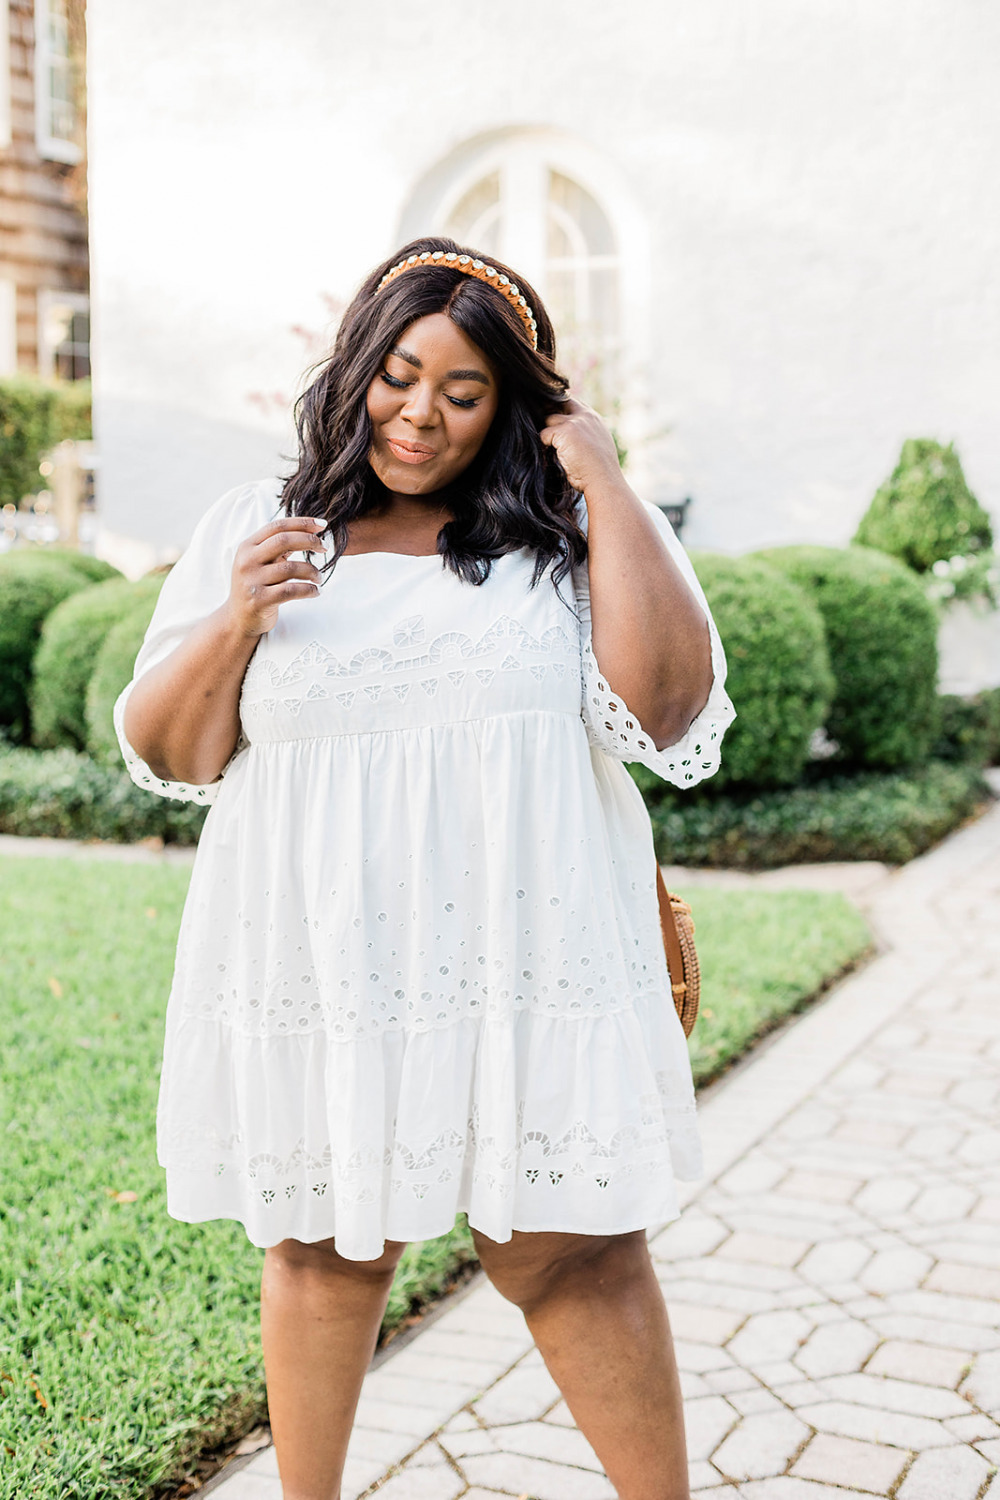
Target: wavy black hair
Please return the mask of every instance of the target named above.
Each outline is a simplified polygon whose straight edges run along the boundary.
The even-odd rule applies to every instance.
[[[538,431],[567,398],[568,382],[556,369],[554,331],[539,297],[523,278],[497,260],[442,237],[424,237],[401,248],[367,277],[343,315],[332,351],[295,406],[299,446],[297,470],[283,484],[282,507],[288,514],[324,517],[333,541],[329,566],[334,566],[347,544],[349,522],[380,507],[387,493],[368,462],[373,431],[366,403],[368,389],[406,328],[421,317],[442,311],[486,354],[499,374],[499,406],[483,445],[472,464],[440,495],[455,517],[438,534],[438,550],[448,566],[465,581],[480,585],[489,577],[494,558],[525,546],[535,553],[532,588],[554,562],[552,578],[556,586],[572,567],[587,558],[587,541],[573,514],[578,498],[551,451],[540,442]],[[426,251],[451,251],[484,260],[515,282],[532,308],[537,324],[538,350],[533,351],[522,321],[504,297],[488,285],[438,261],[413,267],[376,292],[383,275],[403,258]]]

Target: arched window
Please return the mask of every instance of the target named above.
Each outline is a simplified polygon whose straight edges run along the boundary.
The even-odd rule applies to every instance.
[[[467,141],[429,170],[414,187],[399,225],[403,242],[426,233],[443,233],[516,267],[538,290],[556,326],[560,364],[577,393],[611,419],[629,449],[632,474],[647,424],[645,376],[649,330],[649,232],[644,211],[613,162],[578,139],[556,130],[517,126]]]
[[[532,281],[545,301],[557,331],[562,359],[576,388],[589,400],[611,414],[618,406],[618,369],[621,341],[618,255],[611,223],[594,195],[581,182],[547,164],[541,154],[512,150],[503,155],[495,168],[462,188],[451,205],[443,205],[441,231],[517,267]]]

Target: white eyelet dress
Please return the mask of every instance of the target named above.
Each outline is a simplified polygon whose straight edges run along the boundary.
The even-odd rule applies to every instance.
[[[682,743],[661,753],[603,681],[591,650],[586,564],[554,589],[549,572],[530,590],[533,555],[525,548],[500,558],[482,587],[463,582],[436,557],[372,553],[342,557],[315,598],[287,603],[252,657],[241,692],[242,741],[220,780],[203,788],[158,781],[124,739],[124,690],[114,715],[132,778],[165,796],[210,803],[184,911],[167,1014],[157,1132],[171,1215],[184,1221],[237,1218],[257,1246],[332,1238],[348,1259],[374,1259],[387,1240],[426,1240],[450,1230],[457,1210],[497,1242],[518,1230],[604,1234],[645,1228],[677,1216],[674,1180],[700,1174],[698,1134],[686,1044],[672,1004],[658,923],[652,831],[641,797],[622,761],[640,761],[676,785],[692,785],[718,768],[720,739],[733,711],[724,691],[725,658],[712,625],[715,682],[709,703]],[[278,513],[278,484],[272,480],[230,492],[211,508],[164,585],[132,681],[169,655],[194,625],[227,599],[235,547]],[[659,510],[648,508],[703,604],[691,566]]]

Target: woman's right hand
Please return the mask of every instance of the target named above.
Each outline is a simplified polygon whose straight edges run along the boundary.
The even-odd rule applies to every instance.
[[[314,540],[326,529],[326,521],[317,517],[294,516],[272,521],[241,543],[235,554],[227,612],[239,633],[255,639],[273,628],[277,621],[280,603],[318,596],[323,576],[311,561],[291,561],[290,553],[308,551],[326,554],[327,549]]]

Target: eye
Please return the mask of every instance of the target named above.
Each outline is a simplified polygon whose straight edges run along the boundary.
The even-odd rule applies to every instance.
[[[408,382],[396,378],[392,376],[386,371],[381,371],[381,380],[393,389],[406,389]]]
[[[479,398],[473,398],[463,399],[449,396],[447,398],[451,404],[457,407],[467,409],[475,407]]]

